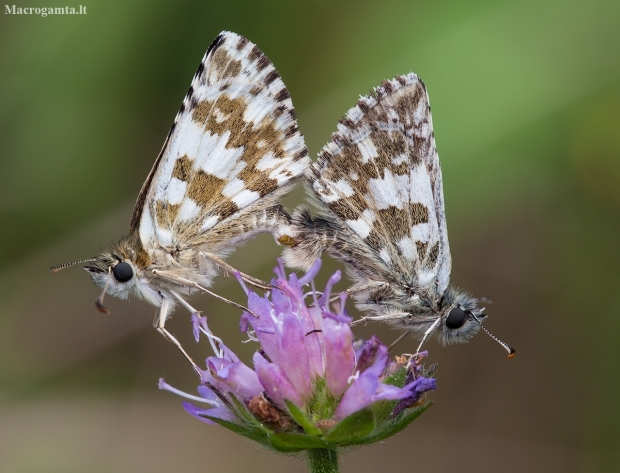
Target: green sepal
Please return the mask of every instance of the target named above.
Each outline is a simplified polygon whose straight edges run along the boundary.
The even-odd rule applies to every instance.
[[[259,430],[262,430],[265,434],[269,435],[273,432],[266,427],[250,412],[248,410],[246,406],[234,396],[229,396],[230,400],[231,400],[235,407],[234,412],[241,422],[248,424],[248,429],[250,425],[251,426]]]
[[[430,402],[426,402],[426,403],[418,407],[406,409],[395,417],[377,428],[375,432],[361,439],[350,442],[351,445],[363,445],[377,442],[396,434],[405,428],[430,407],[434,403]]]
[[[405,385],[405,381],[407,373],[406,367],[402,366],[381,382],[384,384],[396,386],[401,388]]]
[[[330,445],[322,439],[304,434],[290,433],[275,433],[268,438],[272,447],[279,451],[286,452],[295,452],[307,449],[327,449],[334,450],[334,447]]]
[[[219,425],[228,429],[233,432],[255,441],[268,447],[270,446],[269,438],[271,433],[272,432],[265,428],[256,428],[248,427],[242,424],[237,424],[217,418],[209,416],[205,414],[201,414],[199,416],[212,421]]]
[[[322,431],[313,424],[310,419],[308,419],[302,410],[298,408],[295,404],[287,400],[284,401],[291,416],[299,426],[301,426],[306,433],[306,434],[317,437],[322,435]]]
[[[232,404],[228,406],[234,413],[239,421],[232,422],[212,417],[206,414],[200,414],[200,417],[210,420],[238,434],[262,444],[268,447],[270,446],[269,438],[274,432],[266,427],[248,411],[245,405],[234,396],[229,396],[228,399]]]
[[[352,414],[341,421],[332,428],[326,435],[325,440],[330,443],[342,445],[356,443],[356,440],[366,437],[375,429],[376,425],[375,414],[369,409],[363,409]]]

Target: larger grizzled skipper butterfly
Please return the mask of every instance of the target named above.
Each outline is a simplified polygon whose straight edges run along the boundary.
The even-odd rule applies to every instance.
[[[222,260],[237,245],[260,232],[271,231],[276,239],[286,243],[290,217],[277,202],[303,173],[309,162],[306,146],[299,130],[289,93],[269,59],[253,44],[245,38],[230,32],[222,32],[210,45],[195,75],[162,149],[138,196],[131,220],[129,236],[122,239],[107,252],[89,260],[85,268],[104,291],[96,304],[103,311],[102,296],[106,292],[122,299],[135,295],[160,308],[155,324],[157,330],[182,350],[181,346],[165,328],[165,321],[178,302],[191,312],[198,312],[185,301],[188,292],[199,290],[207,292],[218,266],[230,269]],[[260,285],[259,281],[244,275],[248,282]],[[70,265],[61,265],[51,268],[55,272]]]
[[[298,211],[293,215],[296,246],[285,249],[284,256],[288,265],[305,269],[324,251],[345,263],[355,284],[349,289],[360,309],[374,313],[365,320],[383,320],[417,335],[423,340],[433,333],[445,344],[465,342],[479,331],[486,316],[478,305],[479,301],[462,291],[449,285],[451,262],[445,216],[440,163],[436,150],[428,96],[424,85],[415,74],[411,73],[384,82],[368,96],[362,97],[339,123],[338,130],[320,153],[318,161],[308,169],[307,180],[320,214],[314,218],[306,208]],[[512,356],[515,350],[494,337]]]

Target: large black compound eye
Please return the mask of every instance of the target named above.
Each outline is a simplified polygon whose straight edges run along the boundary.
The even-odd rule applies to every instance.
[[[120,262],[113,267],[112,270],[114,277],[118,282],[126,282],[132,279],[133,275],[133,271],[131,267],[128,263],[124,262]]]
[[[457,329],[463,326],[465,322],[467,313],[461,309],[457,307],[452,309],[449,314],[446,320],[446,326],[450,329]]]

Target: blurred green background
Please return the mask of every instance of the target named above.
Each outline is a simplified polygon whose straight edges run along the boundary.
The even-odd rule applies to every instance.
[[[430,94],[438,149],[441,159],[453,262],[452,282],[478,295],[494,298],[486,327],[517,348],[517,357],[508,362],[500,347],[482,333],[465,346],[443,348],[429,342],[430,362],[439,362],[438,390],[429,396],[437,403],[408,429],[381,445],[355,451],[343,459],[342,471],[612,472],[620,470],[620,309],[620,1],[493,1],[227,1],[106,1],[88,1],[85,16],[0,16],[0,472],[98,472],[306,471],[302,459],[277,457],[224,430],[197,422],[182,410],[179,398],[155,388],[159,377],[189,392],[198,382],[180,354],[150,327],[155,310],[144,303],[106,300],[113,313],[104,316],[94,309],[98,290],[82,270],[74,267],[52,278],[48,266],[91,256],[127,231],[134,200],[162,144],[206,47],[221,30],[230,29],[251,39],[271,58],[290,90],[311,155],[315,156],[348,108],[383,79],[414,70],[425,82]],[[261,236],[238,251],[229,261],[257,277],[268,278],[279,250],[269,236]],[[206,311],[215,332],[236,341],[237,312],[203,297],[195,297],[192,304]],[[206,347],[193,345],[187,314],[179,310],[168,326],[198,359],[208,355]],[[229,279],[219,277],[214,290],[241,302],[241,290]],[[376,324],[365,328],[390,343],[398,334]],[[299,190],[285,201],[289,209],[303,200]],[[232,344],[248,358],[254,347]],[[407,339],[400,350],[414,351],[416,342]],[[41,1],[17,6],[65,6]],[[323,279],[339,265],[326,263]]]

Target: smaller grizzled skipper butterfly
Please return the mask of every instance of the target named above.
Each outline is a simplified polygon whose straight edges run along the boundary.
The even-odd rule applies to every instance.
[[[441,170],[432,127],[431,111],[425,86],[415,74],[409,73],[384,82],[367,96],[361,98],[339,123],[338,130],[319,154],[318,161],[309,168],[306,176],[308,187],[313,190],[312,201],[319,209],[319,216],[313,217],[307,209],[299,209],[293,216],[294,237],[298,244],[284,250],[285,262],[292,267],[307,269],[324,251],[344,263],[355,283],[349,290],[361,310],[375,313],[362,320],[381,320],[415,334],[423,341],[433,333],[445,344],[466,342],[479,331],[486,316],[477,299],[449,284],[451,263],[444,207]],[[513,356],[515,350],[487,332]]]
[[[97,307],[104,312],[103,295],[108,293],[125,300],[132,294],[160,308],[155,324],[157,330],[180,349],[192,364],[196,366],[177,341],[165,328],[166,320],[177,302],[192,313],[198,312],[186,302],[187,293],[200,290],[242,308],[208,291],[218,266],[232,270],[222,259],[238,245],[260,232],[270,231],[279,242],[288,243],[290,217],[278,203],[278,199],[290,190],[309,163],[306,146],[299,130],[289,93],[269,59],[253,44],[244,37],[224,31],[210,45],[195,75],[162,149],[138,196],[130,224],[129,236],[122,239],[108,251],[88,260],[85,268],[103,292],[97,302]],[[246,282],[265,287],[263,282],[242,274]],[[54,273],[71,264],[51,267]]]

